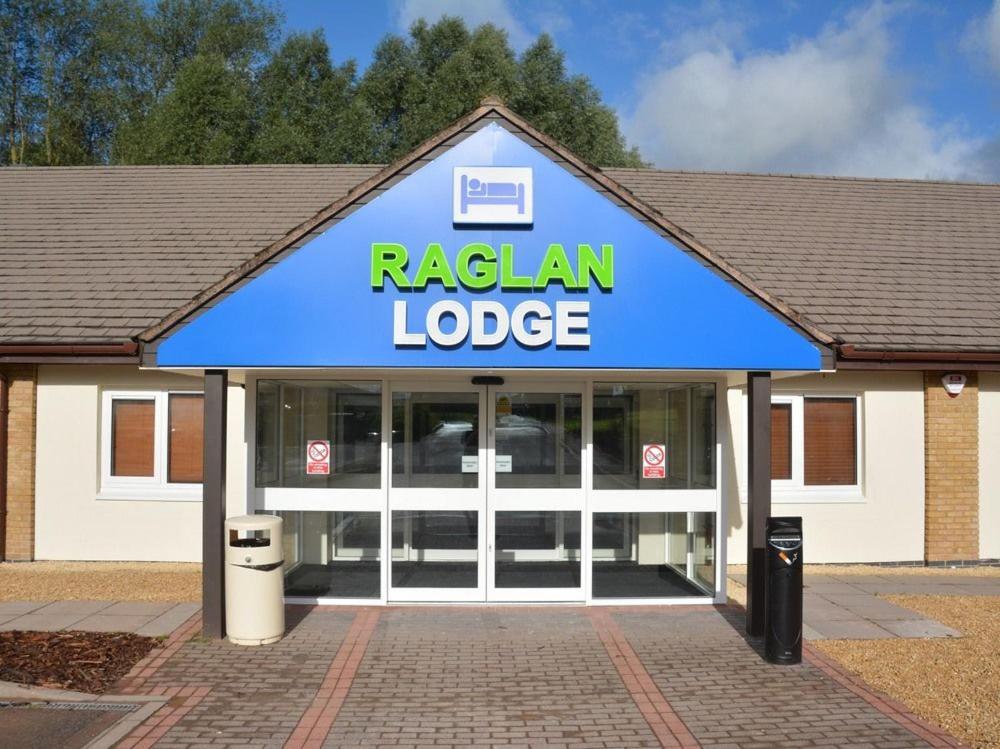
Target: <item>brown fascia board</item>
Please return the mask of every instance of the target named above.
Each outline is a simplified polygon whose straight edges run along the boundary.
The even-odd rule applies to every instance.
[[[878,369],[923,370],[965,369],[974,370],[1000,370],[1000,352],[896,351],[888,350],[860,349],[851,343],[837,346],[837,369]]]
[[[92,344],[78,343],[0,344],[0,362],[21,363],[137,363],[140,357],[140,344],[134,340],[117,343],[96,343]]]
[[[835,338],[818,328],[784,302],[761,288],[747,275],[719,257],[691,234],[634,196],[631,192],[551,138],[508,109],[496,98],[487,96],[482,105],[427,140],[410,153],[358,185],[345,196],[331,204],[241,265],[155,325],[141,332],[137,338],[143,342],[151,342],[163,335],[188,316],[303,237],[431,151],[479,120],[494,113],[527,133],[658,227],[684,247],[698,255],[727,275],[746,290],[785,317],[820,344],[830,347],[837,342]]]

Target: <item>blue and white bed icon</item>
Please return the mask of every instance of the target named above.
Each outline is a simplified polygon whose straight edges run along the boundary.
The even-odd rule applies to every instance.
[[[453,220],[455,224],[532,224],[532,169],[527,167],[456,167],[454,171]]]

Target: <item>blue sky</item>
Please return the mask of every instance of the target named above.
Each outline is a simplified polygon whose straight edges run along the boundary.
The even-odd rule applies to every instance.
[[[814,173],[865,176],[1000,180],[1000,0],[820,2],[816,0],[646,2],[619,0],[287,0],[281,4],[289,31],[324,29],[336,62],[354,57],[363,69],[378,41],[387,33],[402,34],[415,18],[460,15],[473,25],[489,20],[506,29],[515,50],[523,50],[540,33],[549,32],[566,53],[569,70],[587,75],[618,114],[627,138],[658,166],[672,168]]]

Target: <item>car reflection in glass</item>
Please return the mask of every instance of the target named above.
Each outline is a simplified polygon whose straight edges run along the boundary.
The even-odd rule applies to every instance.
[[[534,417],[509,414],[497,417],[496,434],[496,454],[511,456],[513,473],[553,474],[557,469],[558,432],[550,423]],[[461,471],[461,456],[477,454],[478,438],[472,423],[468,421],[442,421],[428,434],[417,443],[415,452],[419,454],[418,464],[420,472],[441,473]],[[578,462],[578,449],[567,445],[568,457]]]

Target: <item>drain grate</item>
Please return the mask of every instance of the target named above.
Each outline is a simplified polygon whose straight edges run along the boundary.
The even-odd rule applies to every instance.
[[[7,708],[22,708],[92,711],[132,712],[138,709],[141,705],[134,703],[92,702],[56,702],[0,701],[0,709]]]

